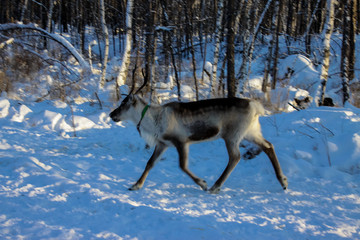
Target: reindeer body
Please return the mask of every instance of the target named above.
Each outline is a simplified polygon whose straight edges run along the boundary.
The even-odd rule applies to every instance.
[[[144,114],[142,114],[146,105],[145,101],[135,95],[129,95],[122,103],[119,108],[115,109],[109,116],[115,121],[130,120],[138,125],[139,132],[149,145],[156,145],[154,152],[148,162],[144,172],[138,181],[129,189],[136,190],[142,187],[147,176],[154,163],[169,146],[173,146],[177,149],[179,156],[180,168],[192,178],[203,190],[207,190],[207,186],[206,182],[192,173],[188,168],[188,148],[191,143],[212,140],[219,138],[224,139],[229,155],[229,163],[223,173],[210,190],[213,193],[217,193],[240,159],[239,145],[242,139],[246,139],[259,145],[269,157],[273,165],[275,172],[280,183],[284,189],[287,187],[287,179],[283,174],[278,161],[274,150],[272,144],[263,138],[259,121],[259,116],[264,114],[264,110],[261,104],[250,99],[230,98],[213,99],[187,103],[175,102],[168,103],[164,105],[151,105]]]

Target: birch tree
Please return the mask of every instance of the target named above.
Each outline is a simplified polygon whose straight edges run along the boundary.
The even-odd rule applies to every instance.
[[[277,20],[277,14],[279,7],[279,2],[278,0],[274,2],[274,7],[275,11],[271,12],[271,17],[270,32],[270,34],[271,32],[269,45],[268,52],[265,64],[264,74],[262,86],[262,90],[265,94],[267,92],[267,88],[271,71],[273,67],[272,65],[273,63],[273,57],[275,53],[275,47],[276,33],[275,28]]]
[[[28,4],[28,0],[24,0],[24,2],[21,13],[20,22],[23,22],[25,16],[25,12]]]
[[[101,89],[104,87],[105,83],[106,73],[107,65],[109,50],[109,35],[108,30],[106,25],[105,16],[105,9],[104,0],[100,0],[100,14],[102,31],[105,39],[105,45],[104,56],[102,66],[102,72],[100,82],[100,87]]]
[[[316,91],[315,95],[314,100],[313,99],[315,105],[323,105],[328,77],[328,73],[330,62],[330,47],[331,43],[330,43],[333,30],[334,27],[335,9],[336,0],[327,0],[327,21],[325,26],[325,30],[323,44],[323,59],[321,69],[320,79],[320,83],[317,88]]]
[[[214,96],[215,96],[216,83],[217,75],[217,69],[219,57],[220,45],[220,34],[222,22],[223,15],[224,1],[225,0],[218,0],[217,9],[216,25],[214,34],[215,42],[214,54],[213,59],[211,76],[210,81],[210,92],[209,97]]]
[[[49,7],[47,13],[47,18],[46,31],[51,32],[51,27],[52,19],[54,4],[54,0],[49,0]],[[46,47],[50,46],[48,44],[48,39],[45,40]]]
[[[133,0],[127,0],[126,15],[126,38],[124,50],[122,58],[122,61],[119,73],[116,80],[116,90],[118,99],[120,98],[120,94],[119,89],[120,86],[125,85],[127,74],[130,63],[131,48],[132,36],[132,20],[133,4]]]
[[[51,26],[53,11],[54,4],[54,0],[49,0],[49,7],[47,15],[47,25],[46,30],[49,32],[51,32]]]
[[[191,6],[186,6],[186,13],[189,17],[188,19],[188,23],[189,27],[188,28],[190,31],[190,51],[192,56],[193,74],[195,89],[196,99],[198,102],[199,98],[199,91],[198,82],[196,74],[196,63],[194,46],[193,39],[194,30],[193,25],[193,10]]]
[[[272,0],[268,0],[268,1],[255,27],[254,23],[251,28],[251,32],[247,38],[244,38],[244,40],[243,61],[239,70],[237,78],[237,82],[239,83],[239,87],[240,93],[244,92],[245,84],[248,81],[252,59],[256,37],[260,28],[260,26],[262,23],[265,15],[271,4]],[[257,15],[259,1],[257,0],[254,6],[256,8],[254,16],[255,15]],[[251,20],[249,15],[249,25]]]
[[[252,8],[253,8],[252,4],[256,5],[257,4],[257,0],[253,1],[254,0],[248,0],[246,3],[245,12],[246,16],[245,17],[246,21],[245,28],[242,35],[243,35],[243,45],[242,62],[237,79],[236,83],[241,95],[243,94],[245,86],[245,82],[247,78],[247,68],[250,55],[249,56],[250,46],[250,32],[252,32],[254,25],[251,22],[253,12]],[[254,18],[255,20],[255,16],[253,16]]]
[[[145,73],[146,71],[145,77],[147,78],[145,81],[150,84],[150,100],[152,100],[152,96],[154,83],[155,73],[155,57],[157,45],[156,44],[156,35],[155,26],[157,14],[158,1],[156,0],[147,0],[146,2],[147,16],[145,17],[146,23],[146,38],[145,61]]]
[[[276,3],[277,7],[276,8],[276,22],[275,41],[275,50],[273,58],[272,78],[273,82],[272,80],[271,88],[274,89],[275,89],[277,80],[278,66],[279,52],[279,38],[282,22],[281,24],[282,14],[283,0],[277,0]]]

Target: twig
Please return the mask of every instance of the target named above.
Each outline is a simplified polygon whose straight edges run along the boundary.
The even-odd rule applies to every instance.
[[[321,134],[321,132],[314,127],[313,127],[307,123],[305,123],[306,126],[312,129],[318,133],[319,134]]]
[[[99,103],[100,107],[100,109],[103,109],[102,103],[96,91],[95,94],[95,95]]]
[[[314,137],[308,134],[298,130],[296,130],[297,132],[306,136],[312,139],[314,139]]]
[[[330,168],[332,166],[331,161],[330,153],[328,144],[327,137],[325,134],[323,139],[326,150],[327,157]]]
[[[300,109],[289,102],[288,103],[289,105],[295,109],[295,110],[300,111]]]
[[[75,123],[74,117],[74,113],[72,105],[69,103],[68,103],[70,107],[71,111],[72,119],[72,124],[74,135],[74,137],[77,137]]]

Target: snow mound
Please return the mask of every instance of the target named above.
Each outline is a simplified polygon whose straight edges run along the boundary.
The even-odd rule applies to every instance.
[[[281,111],[288,112],[295,111],[296,109],[288,104],[289,102],[293,105],[299,107],[295,100],[300,100],[304,101],[306,97],[307,98],[310,98],[309,92],[305,90],[296,88],[291,86],[286,86],[288,87],[279,87],[273,90],[271,90],[270,94],[270,98],[272,105],[272,106],[276,106],[277,109]]]
[[[309,59],[302,55],[298,54],[299,55],[291,55],[283,59],[279,59],[279,69],[278,74],[280,79],[289,79],[289,84],[294,87],[306,90],[313,96],[315,90],[316,84],[320,79],[319,72],[315,68],[310,59]]]
[[[35,112],[29,107],[22,103],[11,100],[1,99],[0,102],[0,116],[13,122],[24,123],[32,127],[39,127],[51,131],[62,133],[91,129],[95,127],[108,127],[107,123],[109,122],[107,114],[101,113],[94,115],[90,115],[86,117],[73,114],[68,104],[59,101],[55,101],[50,104],[48,102],[37,104],[40,106]],[[97,121],[96,124],[93,120]]]
[[[0,98],[0,118],[4,118],[8,116],[9,112],[10,104],[9,100]]]

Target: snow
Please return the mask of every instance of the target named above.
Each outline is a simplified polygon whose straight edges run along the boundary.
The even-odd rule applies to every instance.
[[[169,149],[150,173],[143,189],[136,191],[127,190],[141,174],[152,151],[146,148],[135,127],[129,122],[112,123],[107,116],[113,107],[106,103],[103,110],[98,105],[86,103],[69,105],[58,101],[47,101],[36,103],[27,103],[2,97],[0,101],[0,239],[360,239],[360,110],[349,105],[344,108],[312,108],[305,110],[265,116],[260,119],[265,137],[274,144],[282,168],[289,181],[289,190],[283,191],[266,156],[262,153],[252,160],[242,160],[231,175],[219,194],[213,195],[203,191],[179,169],[175,149]],[[216,181],[227,163],[227,156],[224,144],[220,140],[190,146],[190,170],[207,180],[210,185]]]
[[[279,78],[286,78],[289,80],[289,84],[294,87],[307,90],[312,94],[316,90],[314,85],[319,81],[319,72],[315,68],[310,59],[302,55],[298,54],[296,55],[291,55],[283,59],[279,59]]]

